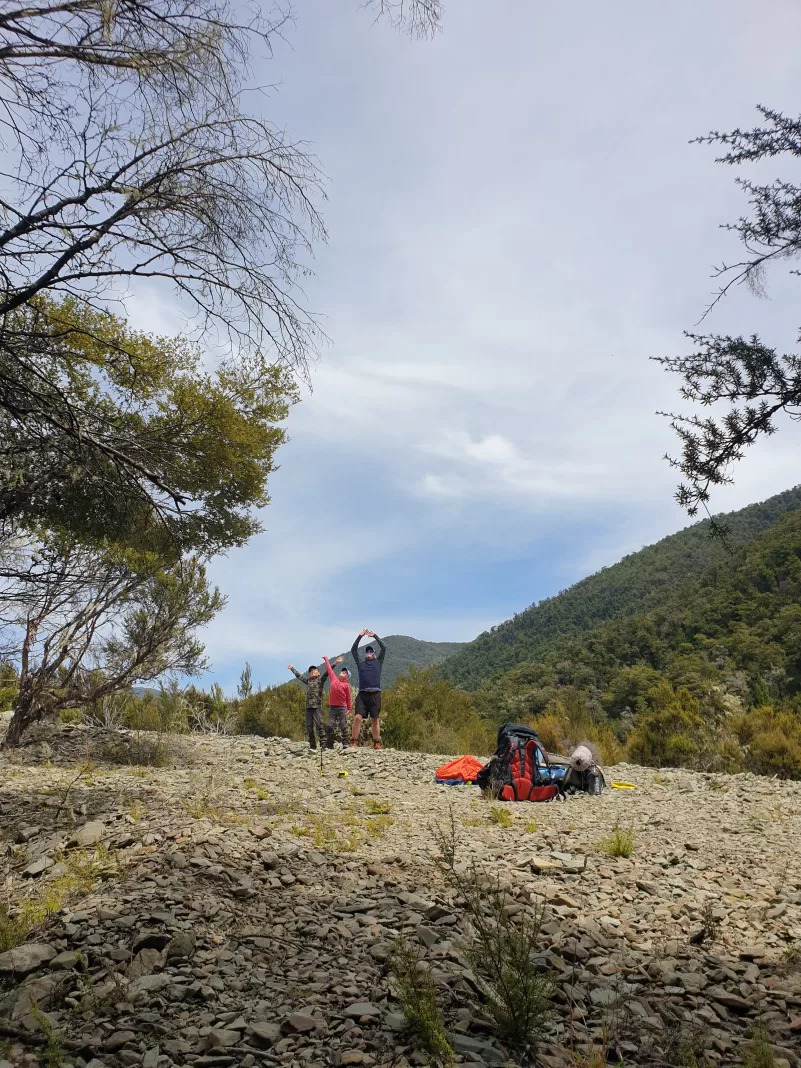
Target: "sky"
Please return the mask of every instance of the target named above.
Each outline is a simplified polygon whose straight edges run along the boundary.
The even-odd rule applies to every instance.
[[[262,534],[210,567],[228,605],[205,633],[211,673],[231,693],[246,659],[262,685],[287,680],[286,663],[301,667],[347,648],[362,627],[434,641],[465,640],[690,522],[673,501],[676,478],[663,457],[676,446],[669,424],[656,411],[681,408],[676,381],[648,358],[686,352],[682,331],[695,327],[716,289],[713,266],[737,258],[740,246],[720,227],[746,210],[732,170],[714,162],[715,149],[688,143],[709,130],[756,125],[758,103],[798,115],[801,96],[801,7],[793,0],[677,0],[659,5],[623,0],[450,0],[434,41],[411,41],[363,9],[360,0],[297,0],[294,24],[268,55],[255,55],[253,82],[274,87],[256,103],[261,113],[309,144],[325,172],[327,244],[319,246],[304,298],[330,339],[288,420],[289,441],[280,451]],[[724,333],[759,332],[767,343],[791,349],[799,332],[798,286],[785,267],[769,275],[767,299],[740,287],[712,310],[701,329]],[[791,424],[738,465],[735,485],[715,493],[712,510],[727,512],[799,483],[799,429]],[[182,311],[168,290],[139,296],[131,314],[153,329],[180,328]],[[788,171],[782,160],[757,173],[771,178]]]

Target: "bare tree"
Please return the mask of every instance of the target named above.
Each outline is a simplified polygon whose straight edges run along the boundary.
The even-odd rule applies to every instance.
[[[217,590],[209,590],[203,565],[191,559],[167,568],[154,555],[135,558],[120,552],[70,546],[45,537],[34,549],[19,541],[0,546],[0,634],[3,640],[3,655],[19,666],[19,691],[4,746],[15,746],[29,726],[66,708],[74,708],[98,701],[137,682],[156,679],[169,671],[194,675],[204,667],[203,648],[195,631],[210,621],[225,602]]]
[[[324,193],[319,167],[304,145],[255,111],[263,95],[243,92],[254,41],[266,49],[290,22],[289,8],[279,6],[269,18],[257,4],[242,19],[226,0],[65,0],[24,6],[0,0],[0,141],[5,153],[0,179],[0,407],[12,428],[0,425],[0,438],[14,434],[22,445],[0,464],[0,520],[42,522],[42,515],[28,513],[53,485],[77,492],[91,478],[113,497],[147,505],[161,522],[198,510],[173,470],[151,460],[153,434],[117,435],[117,412],[105,420],[112,433],[97,433],[97,404],[90,419],[62,402],[64,381],[81,375],[81,353],[66,360],[58,311],[65,298],[98,312],[146,281],[175,288],[198,335],[226,346],[230,368],[247,362],[247,379],[273,387],[266,372],[274,363],[306,376],[322,336],[313,317],[304,308],[299,282],[308,271],[314,242],[325,237],[318,207]],[[367,7],[411,35],[428,35],[440,24],[440,0],[367,0]],[[129,366],[129,382],[141,382],[141,362],[122,344],[110,365]],[[57,477],[40,464],[31,480],[31,456],[59,457]],[[117,399],[118,382],[101,380],[103,399]],[[99,515],[95,502],[82,513]]]

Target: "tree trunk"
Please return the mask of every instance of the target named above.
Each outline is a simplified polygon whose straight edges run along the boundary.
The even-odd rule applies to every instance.
[[[40,720],[44,711],[34,705],[22,702],[18,700],[15,705],[13,715],[2,743],[2,749],[17,748],[25,730]]]

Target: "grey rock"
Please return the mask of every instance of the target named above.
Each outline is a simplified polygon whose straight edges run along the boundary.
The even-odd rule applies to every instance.
[[[29,943],[12,949],[0,954],[0,974],[25,976],[53,959],[56,955],[56,951],[52,946],[45,944]]]
[[[81,958],[80,953],[76,953],[74,949],[65,949],[63,953],[58,953],[50,962],[50,967],[54,970],[59,969],[63,971],[76,967]]]
[[[345,1008],[344,1012],[346,1016],[357,1019],[363,1017],[377,1017],[381,1015],[381,1009],[368,1002],[357,1002]]]
[[[128,987],[128,993],[130,997],[138,997],[145,994],[155,993],[169,986],[171,981],[169,977],[163,974],[151,974],[149,975],[144,975],[134,980]]]
[[[89,821],[80,828],[73,837],[73,841],[79,846],[86,847],[93,845],[101,841],[105,833],[105,825],[100,821]]]
[[[281,1037],[281,1029],[279,1025],[275,1023],[266,1021],[255,1021],[247,1028],[247,1033],[255,1045],[265,1048],[271,1047]]]
[[[154,1046],[147,1050],[143,1055],[141,1061],[142,1068],[157,1068],[158,1061],[160,1054],[160,1046]]]
[[[285,1032],[305,1033],[314,1030],[318,1022],[314,1017],[306,1013],[298,1012],[293,1012],[282,1022],[281,1029]]]
[[[104,1051],[112,1053],[117,1052],[118,1050],[136,1040],[137,1036],[133,1031],[126,1030],[114,1032],[114,1033],[106,1039],[103,1045]]]
[[[24,874],[33,877],[39,876],[54,866],[55,861],[46,855],[30,863],[24,870]]]
[[[180,958],[189,958],[193,956],[196,948],[196,944],[194,936],[189,932],[181,932],[172,939],[167,948],[166,953],[167,959]]]
[[[203,1052],[209,1052],[216,1049],[227,1048],[237,1044],[240,1040],[241,1036],[238,1031],[223,1029],[212,1029],[201,1042],[201,1048]]]
[[[476,1055],[489,1064],[503,1064],[507,1058],[492,1044],[488,1041],[457,1033],[451,1036],[453,1047],[457,1053]]]
[[[619,992],[609,987],[594,988],[590,993],[590,1000],[594,1005],[606,1008],[614,1006],[620,1000],[620,996]]]

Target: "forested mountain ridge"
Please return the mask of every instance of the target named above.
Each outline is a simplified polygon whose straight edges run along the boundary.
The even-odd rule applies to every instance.
[[[382,638],[387,649],[387,653],[382,672],[382,686],[387,687],[392,685],[398,677],[406,674],[413,668],[422,669],[436,665],[460,651],[466,643],[430,642],[403,635],[390,635]],[[344,662],[351,672],[356,684],[356,667],[349,649]],[[365,648],[369,641],[364,639],[360,648]]]
[[[474,707],[485,721],[517,720],[533,724],[547,744],[558,749],[584,738],[596,742],[609,760],[619,756],[625,743],[628,757],[638,764],[692,766],[721,771],[749,770],[801,779],[801,510],[794,511],[720,563],[672,592],[660,606],[604,621],[585,633],[557,638],[539,656],[490,681],[471,697]]]
[[[710,537],[710,520],[702,521],[628,556],[554,596],[538,603],[466,644],[459,653],[442,663],[436,673],[459,686],[475,691],[487,681],[544,654],[553,642],[569,636],[585,633],[604,621],[643,612],[664,603],[680,589],[692,583],[709,568],[729,561],[731,549],[747,544],[769,529],[788,513],[801,508],[801,489],[800,485],[762,502],[716,518],[727,527],[728,548],[718,540]]]

